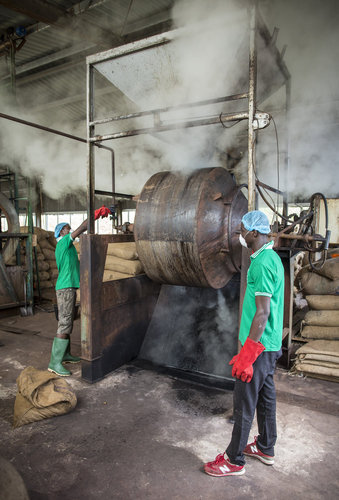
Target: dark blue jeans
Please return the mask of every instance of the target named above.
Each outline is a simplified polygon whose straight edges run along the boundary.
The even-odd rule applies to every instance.
[[[231,441],[226,450],[227,455],[233,464],[244,465],[245,461],[243,451],[247,444],[249,435],[253,421],[255,410],[257,410],[257,419],[259,434],[257,441],[257,445],[260,450],[267,455],[274,456],[274,446],[276,442],[277,435],[276,426],[276,396],[273,376],[277,360],[281,355],[281,351],[268,352],[264,351],[257,359],[253,365],[253,379],[248,383],[236,379],[233,396],[233,412],[234,424]]]

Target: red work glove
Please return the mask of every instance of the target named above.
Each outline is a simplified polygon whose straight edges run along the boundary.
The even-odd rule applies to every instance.
[[[237,360],[238,359],[239,353],[237,354],[233,357],[229,363],[229,365],[233,365]]]
[[[253,364],[261,353],[266,349],[260,342],[255,342],[248,337],[239,354],[231,360],[230,364],[233,364],[232,376],[242,380],[244,382],[250,382],[253,376]]]
[[[100,217],[106,217],[110,214],[110,210],[106,207],[103,204],[103,206],[96,210],[95,209],[94,218],[96,220]]]

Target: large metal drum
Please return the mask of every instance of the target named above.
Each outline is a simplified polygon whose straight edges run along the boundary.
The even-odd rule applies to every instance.
[[[176,172],[160,172],[152,176],[146,183],[138,200],[134,225],[134,233],[138,254],[147,275],[154,281],[168,284],[220,288],[224,287],[239,268],[241,261],[241,248],[236,231],[240,229],[241,218],[247,210],[247,201],[240,189],[235,184],[230,174],[224,168],[207,168],[194,171],[188,177]]]

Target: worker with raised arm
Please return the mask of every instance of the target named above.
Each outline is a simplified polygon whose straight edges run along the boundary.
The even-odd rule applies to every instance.
[[[48,371],[55,373],[60,376],[68,376],[72,373],[64,367],[62,363],[76,363],[81,361],[81,358],[72,355],[70,351],[70,337],[73,327],[74,313],[76,298],[76,291],[80,285],[80,265],[77,252],[73,243],[75,239],[87,230],[87,218],[76,230],[72,231],[70,225],[66,222],[59,223],[55,228],[54,234],[57,241],[55,252],[56,262],[59,274],[56,284],[56,292],[58,311],[58,327],[56,335],[53,342],[50,361],[48,367]],[[103,206],[95,211],[95,220],[101,217],[107,217],[110,213],[107,207]]]
[[[273,248],[273,241],[269,239],[270,228],[267,216],[262,212],[257,210],[246,213],[242,219],[239,239],[241,244],[253,252],[250,257],[251,261],[247,276],[247,284],[243,304],[239,335],[239,351],[229,363],[233,365],[232,375],[236,378],[233,397],[233,411],[234,425],[231,440],[225,452],[217,456],[215,460],[204,465],[204,471],[211,476],[226,476],[241,475],[245,473],[245,455],[256,458],[267,465],[274,465],[274,447],[277,439],[276,420],[276,396],[273,376],[277,360],[281,355],[284,303],[284,269],[280,258]],[[254,438],[254,442],[247,444],[248,439],[254,417],[255,409],[257,413],[258,436]]]

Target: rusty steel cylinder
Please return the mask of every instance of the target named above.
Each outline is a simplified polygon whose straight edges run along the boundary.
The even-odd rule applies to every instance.
[[[138,199],[134,227],[134,235],[139,257],[149,278],[154,281],[167,284],[219,288],[224,287],[235,273],[239,271],[241,260],[241,248],[237,231],[240,227],[242,217],[247,210],[247,201],[240,188],[236,186],[230,174],[223,167],[198,169],[187,176],[177,172],[158,172],[146,182]]]

